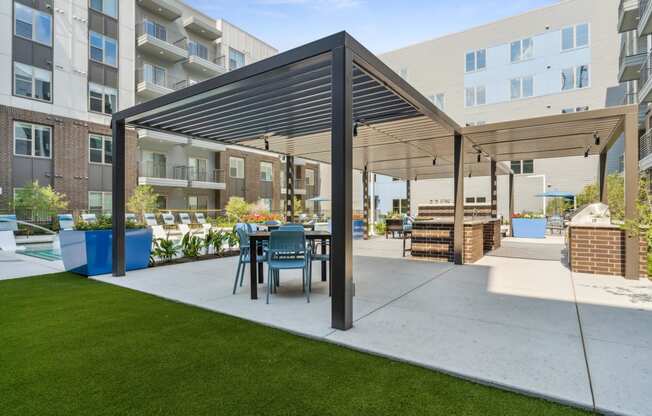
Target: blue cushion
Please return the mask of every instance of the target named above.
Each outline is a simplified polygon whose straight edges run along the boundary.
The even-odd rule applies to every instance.
[[[298,258],[296,259],[274,259],[269,262],[269,267],[275,269],[296,269],[305,267],[305,260],[302,258]]]

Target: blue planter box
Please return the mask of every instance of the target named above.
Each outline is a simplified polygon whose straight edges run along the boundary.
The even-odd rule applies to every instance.
[[[543,218],[538,219],[512,218],[513,235],[514,237],[527,238],[545,238],[545,234],[547,226],[547,219]]]
[[[82,275],[89,276],[111,273],[112,269],[112,230],[81,231],[69,230],[64,230],[59,233],[62,259],[66,270]],[[126,231],[125,250],[126,270],[133,270],[147,268],[151,251],[152,239],[152,229],[147,228]]]

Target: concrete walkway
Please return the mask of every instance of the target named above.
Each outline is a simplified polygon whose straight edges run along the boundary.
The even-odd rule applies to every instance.
[[[0,280],[13,279],[64,271],[63,263],[60,261],[49,261],[27,256],[20,254],[0,251]]]
[[[290,331],[451,373],[467,378],[588,408],[628,415],[651,415],[648,397],[652,382],[652,362],[649,351],[652,339],[652,283],[645,281],[628,282],[623,279],[572,274],[558,261],[487,257],[473,265],[460,266],[400,258],[400,240],[375,239],[354,244],[354,276],[356,287],[354,302],[354,329],[343,332],[330,329],[330,302],[327,284],[314,277],[312,302],[307,304],[301,290],[300,274],[283,273],[279,293],[273,295],[269,305],[265,305],[265,285],[259,287],[260,300],[250,301],[247,281],[235,296],[231,294],[236,265],[235,258],[197,262],[130,272],[123,278],[103,276],[99,280],[258,322]]]

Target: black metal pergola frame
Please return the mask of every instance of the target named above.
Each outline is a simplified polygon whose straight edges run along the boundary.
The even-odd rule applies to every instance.
[[[464,264],[464,177],[468,175],[491,177],[492,212],[496,209],[496,174],[510,174],[510,209],[513,213],[513,179],[511,170],[504,167],[502,162],[517,154],[510,145],[501,151],[500,144],[511,143],[510,136],[527,136],[528,119],[504,126],[500,124],[471,128],[462,128],[346,32],[341,32],[115,113],[112,118],[114,162],[113,167],[113,214],[112,269],[114,276],[125,276],[125,130],[127,126],[165,132],[197,139],[250,147],[289,156],[288,168],[295,156],[330,164],[332,193],[331,282],[332,286],[331,319],[333,328],[345,330],[352,327],[353,276],[352,265],[353,170],[378,173],[406,180],[454,177],[454,216],[453,247],[455,264]],[[582,130],[570,138],[556,132],[550,137],[545,127],[523,142],[525,146],[546,148],[542,157],[573,156],[577,150],[568,150],[565,141],[572,140],[583,147],[594,139],[592,115],[560,115],[561,130],[578,118],[586,118],[591,131]],[[606,152],[604,142],[612,142],[614,128],[610,125],[604,128],[603,144],[586,150],[591,153]],[[628,108],[609,111],[609,123],[621,123]],[[634,269],[634,248],[627,251]],[[288,188],[294,183],[288,174]]]
[[[332,243],[331,250],[332,272],[332,326],[337,329],[349,329],[352,325],[353,284],[352,279],[352,172],[358,161],[353,160],[353,141],[358,129],[371,131],[372,126],[381,123],[394,123],[398,126],[411,126],[415,133],[426,122],[432,123],[428,139],[455,140],[454,161],[456,200],[463,201],[464,143],[459,126],[346,32],[341,32],[183,89],[115,113],[112,118],[114,156],[113,173],[113,276],[125,275],[125,130],[127,126],[138,127],[231,144],[265,144],[265,149],[288,155],[292,154],[290,139],[330,132],[330,157],[320,159],[332,165]],[[380,145],[376,152],[388,145],[387,155],[392,153],[391,145],[411,146],[410,155],[381,161],[383,166],[392,168],[391,175],[408,179],[418,170],[419,178],[436,177],[434,167],[436,158],[417,143],[409,144],[398,139]],[[461,261],[463,231],[455,234],[455,249]],[[432,160],[433,175],[420,160],[420,167],[412,167],[412,160],[425,159]],[[463,226],[463,208],[456,207],[459,226]],[[285,97],[275,97],[281,89]]]

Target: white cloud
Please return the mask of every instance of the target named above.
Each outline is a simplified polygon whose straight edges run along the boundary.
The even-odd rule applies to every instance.
[[[340,9],[357,7],[362,4],[362,0],[257,0],[257,4],[268,5],[300,5],[318,8],[321,9],[327,8]]]

